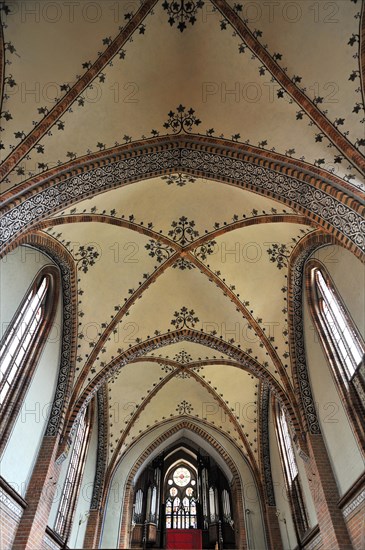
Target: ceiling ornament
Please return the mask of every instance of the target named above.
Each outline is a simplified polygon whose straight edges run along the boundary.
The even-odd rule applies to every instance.
[[[163,372],[168,373],[172,372],[174,369],[173,367],[167,364],[161,362],[157,364],[159,364]]]
[[[172,130],[174,134],[178,134],[181,132],[191,132],[194,126],[198,126],[202,121],[195,116],[195,110],[191,108],[188,110],[181,104],[176,108],[176,112],[171,110],[168,114],[168,120],[163,124],[164,128]]]
[[[252,376],[265,379],[269,382],[271,392],[279,401],[287,413],[293,427],[293,431],[301,429],[300,423],[291,404],[286,395],[276,380],[268,375],[265,369],[257,362],[252,358],[246,356],[243,351],[227,342],[198,330],[182,328],[160,335],[156,338],[148,339],[125,351],[122,357],[119,357],[110,362],[106,371],[100,372],[82,392],[75,403],[71,406],[72,411],[66,419],[63,434],[64,440],[68,437],[76,418],[84,411],[98,389],[106,382],[119,374],[121,370],[124,366],[133,362],[137,359],[168,345],[181,341],[202,344],[225,355],[230,359],[248,367]],[[187,310],[187,308],[182,308],[182,310]],[[192,315],[195,313],[191,310]],[[160,365],[162,367],[162,359]],[[177,311],[175,314],[179,315]]]
[[[179,257],[172,267],[175,268],[177,268],[181,270],[190,270],[195,269],[195,265],[190,262],[183,257]]]
[[[169,258],[174,251],[168,244],[156,240],[150,239],[148,243],[144,247],[149,251],[149,257],[156,258],[157,262],[161,263]]]
[[[172,238],[176,242],[184,246],[190,242],[193,242],[195,238],[199,236],[199,232],[195,229],[195,223],[192,219],[190,222],[185,216],[181,216],[178,221],[173,221],[171,225],[172,229],[169,231],[168,236]]]
[[[74,258],[77,264],[79,270],[83,271],[86,274],[90,266],[94,265],[97,260],[99,256],[99,252],[91,245],[86,246],[80,245],[79,249],[75,252]]]
[[[0,223],[1,228],[0,245],[3,251],[22,233],[43,218],[83,199],[120,186],[121,181],[128,183],[147,178],[151,174],[156,174],[157,166],[159,171],[170,171],[180,164],[183,171],[200,171],[202,176],[226,182],[231,180],[236,187],[248,187],[261,195],[268,195],[287,204],[292,208],[300,208],[328,225],[331,233],[343,235],[359,251],[365,249],[365,240],[363,232],[363,218],[353,205],[354,201],[342,202],[340,192],[333,196],[328,193],[323,183],[315,185],[314,177],[311,182],[280,173],[280,163],[275,170],[246,161],[244,154],[240,153],[244,158],[229,158],[227,149],[222,147],[214,153],[205,150],[191,150],[189,145],[168,150],[155,151],[138,156],[134,154],[127,158],[115,159],[106,166],[89,169],[87,165],[85,171],[77,174],[65,173],[64,180],[55,182],[51,178],[41,189],[19,203],[12,202],[2,209]]]
[[[198,259],[203,261],[207,259],[207,256],[212,254],[218,250],[214,247],[216,247],[217,243],[215,240],[211,240],[196,248],[194,252],[194,254]]]
[[[176,24],[177,28],[182,32],[187,28],[187,23],[193,25],[197,21],[196,16],[198,12],[204,5],[204,0],[165,0],[162,6],[164,10],[168,13],[169,17],[168,21],[171,27]]]
[[[199,322],[199,317],[195,316],[195,312],[193,309],[189,310],[184,306],[179,311],[175,311],[174,316],[175,318],[171,320],[171,323],[177,330],[185,328],[194,328],[197,322]]]
[[[196,179],[188,174],[184,174],[180,173],[178,174],[171,174],[164,176],[161,177],[161,179],[166,181],[168,186],[169,185],[175,184],[179,187],[185,186],[188,183],[193,183],[197,180]]]
[[[179,414],[191,414],[193,411],[194,410],[192,405],[188,402],[185,400],[184,400],[178,404],[176,410],[178,413]]]
[[[58,232],[53,230],[54,229],[51,225],[46,231],[53,237],[61,242],[67,249],[73,258],[79,270],[87,273],[90,267],[94,265],[98,260],[100,254],[97,250],[96,247],[91,244],[87,246],[81,245],[77,248],[74,245],[77,243],[73,243],[69,240],[62,238],[62,232]],[[80,311],[78,315],[82,316]],[[82,294],[83,290],[79,293]]]
[[[175,353],[174,360],[175,361],[181,364],[187,364],[193,360],[190,354],[185,351],[186,350],[182,350],[176,354]]]
[[[275,263],[280,271],[283,267],[287,267],[290,254],[290,252],[285,244],[273,243],[270,248],[266,249],[268,254],[271,262]]]
[[[180,368],[176,375],[176,378],[183,379],[188,379],[190,378],[190,374],[186,369],[182,368],[181,370]]]

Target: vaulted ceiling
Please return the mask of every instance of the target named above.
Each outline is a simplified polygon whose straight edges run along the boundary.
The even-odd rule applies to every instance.
[[[61,2],[50,2],[35,15],[27,12],[26,3],[2,3],[3,33],[2,78],[2,199],[13,206],[51,183],[99,166],[98,161],[133,151],[137,157],[165,142],[172,158],[169,170],[161,170],[157,159],[145,178],[133,175],[133,166],[129,166],[129,180],[121,178],[108,187],[108,170],[93,175],[107,183],[98,191],[79,189],[75,179],[73,199],[59,202],[38,217],[27,229],[67,254],[77,274],[77,330],[72,405],[83,403],[83,399],[104,383],[107,392],[108,450],[107,461],[110,468],[139,436],[166,419],[190,416],[224,431],[248,459],[254,469],[259,469],[260,380],[267,380],[274,390],[296,405],[291,357],[288,282],[290,262],[306,241],[332,234],[332,226],[322,223],[325,211],[307,213],[301,201],[263,192],[251,181],[235,186],[233,176],[223,181],[221,163],[209,177],[203,177],[204,157],[199,168],[182,163],[181,152],[174,162],[174,143],[190,139],[191,143],[224,144],[227,151],[240,151],[254,158],[276,163],[289,172],[295,169],[314,178],[357,203],[363,202],[364,142],[364,86],[361,47],[364,43],[360,1],[269,3],[216,0],[177,1],[137,0],[98,4],[84,1],[72,8]]]

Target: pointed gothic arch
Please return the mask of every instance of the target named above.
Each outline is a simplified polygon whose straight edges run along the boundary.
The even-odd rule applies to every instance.
[[[192,419],[186,418],[178,422],[170,428],[168,428],[151,443],[134,463],[128,474],[123,495],[122,512],[122,518],[120,528],[120,533],[119,548],[125,548],[130,546],[130,525],[132,518],[133,496],[133,481],[139,471],[157,454],[165,448],[169,446],[169,440],[179,441],[179,432],[183,431],[187,434],[190,432],[195,435],[211,449],[212,455],[218,462],[221,467],[231,472],[231,482],[237,507],[236,512],[238,533],[236,539],[238,548],[242,549],[246,548],[246,531],[244,513],[245,508],[244,497],[245,490],[244,486],[244,482],[235,461],[230,455],[228,451],[200,424],[199,425]],[[262,497],[262,487],[259,479],[257,480],[250,467],[243,455],[242,458],[246,463],[255,482],[260,500],[260,508],[263,504]],[[267,537],[267,527],[265,516],[261,507],[263,528]],[[106,487],[103,500],[105,501],[109,487]],[[119,464],[115,468],[113,475],[117,471]],[[111,476],[110,483],[113,481]]]

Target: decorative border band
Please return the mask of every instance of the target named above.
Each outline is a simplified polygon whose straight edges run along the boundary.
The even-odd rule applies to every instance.
[[[107,427],[106,423],[107,415],[107,402],[106,387],[105,385],[97,393],[98,440],[97,458],[96,469],[93,488],[93,492],[91,502],[90,509],[95,510],[100,507],[103,491],[107,457]]]
[[[356,496],[343,510],[343,516],[346,518],[358,507],[365,501],[365,487],[360,493],[356,495]]]
[[[136,150],[134,155],[124,159],[74,175],[41,190],[4,212],[0,220],[1,233],[0,240],[0,249],[4,247],[41,220],[88,197],[138,181],[173,171],[183,170],[193,174],[238,186],[280,201],[306,214],[317,222],[327,231],[342,239],[347,239],[351,247],[360,255],[365,251],[365,222],[361,213],[344,203],[354,203],[342,193],[335,192],[327,184],[322,186],[326,189],[321,189],[312,184],[263,166],[259,166],[240,157],[242,153],[232,157],[232,151],[221,149],[219,153],[178,146],[172,148],[171,143],[168,149],[152,152]]]
[[[6,511],[10,512],[12,516],[15,516],[17,520],[19,520],[23,514],[23,510],[20,506],[15,503],[13,499],[11,499],[0,487],[0,504],[4,506],[6,510]]]
[[[262,451],[263,471],[266,490],[267,502],[268,506],[276,506],[273,482],[272,477],[269,442],[269,413],[270,391],[269,385],[265,383],[262,385],[261,402],[261,411]]]

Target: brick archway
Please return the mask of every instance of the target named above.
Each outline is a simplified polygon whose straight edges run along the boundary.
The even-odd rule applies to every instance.
[[[74,260],[68,251],[57,241],[46,234],[28,233],[19,237],[8,249],[7,253],[22,245],[29,245],[47,255],[59,269],[61,274],[62,308],[62,315],[63,321],[62,328],[61,347],[59,371],[57,384],[46,432],[46,436],[55,436],[62,428],[65,419],[69,396],[73,381],[76,356],[76,349],[75,336],[77,332],[77,279]]]
[[[284,156],[222,139],[191,135],[167,136],[116,147],[100,154],[91,154],[46,172],[29,180],[24,184],[2,195],[3,202],[1,224],[3,231],[0,240],[0,247],[4,249],[21,235],[31,230],[40,221],[82,200],[106,191],[164,174],[179,171],[231,185],[277,200],[303,214],[344,243],[358,257],[365,249],[365,239],[361,229],[364,209],[361,199],[361,193],[341,179],[304,162],[295,161]]]
[[[151,443],[137,460],[134,464],[129,473],[125,486],[122,510],[122,515],[119,538],[119,548],[130,548],[130,528],[132,517],[133,498],[134,494],[133,487],[133,481],[138,471],[148,460],[153,452],[165,443],[170,438],[182,430],[187,430],[197,435],[209,444],[213,448],[217,451],[224,461],[232,474],[231,488],[234,501],[234,512],[236,528],[236,542],[238,550],[246,550],[247,546],[246,539],[246,532],[244,514],[244,499],[242,482],[240,474],[234,461],[225,448],[211,435],[201,426],[188,419],[184,419],[168,429]],[[261,500],[261,506],[264,507],[264,501],[262,498],[262,489],[255,478],[248,463],[247,464],[257,485],[257,489]],[[262,512],[262,520],[265,524],[265,516]],[[120,461],[115,470],[120,466]],[[267,531],[267,524],[264,529]]]

